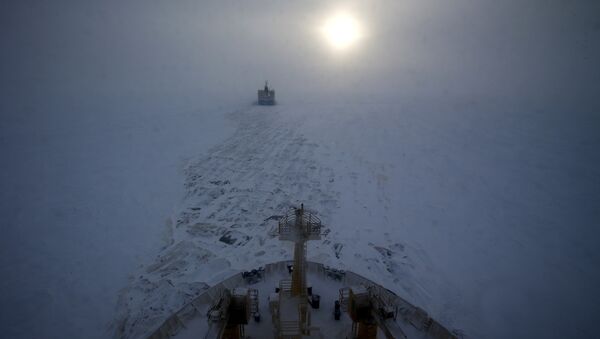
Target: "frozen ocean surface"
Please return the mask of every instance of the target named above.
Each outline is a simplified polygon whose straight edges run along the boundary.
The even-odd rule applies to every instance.
[[[197,293],[232,273],[291,256],[291,248],[283,247],[269,232],[287,208],[303,203],[323,220],[328,232],[322,241],[309,245],[309,259],[354,271],[384,285],[469,338],[595,338],[595,320],[600,314],[600,231],[600,110],[599,91],[600,29],[595,2],[522,1],[443,2],[352,2],[350,7],[370,26],[360,51],[341,57],[327,52],[310,29],[332,5],[319,2],[286,3],[261,0],[259,7],[245,2],[191,1],[172,2],[131,0],[120,2],[0,2],[0,226],[0,329],[6,338],[72,338],[141,337]],[[255,92],[266,78],[277,91],[277,107],[253,106]]]
[[[141,335],[146,324],[150,327],[159,319],[163,319],[202,288],[198,282],[210,285],[239,270],[255,268],[262,264],[292,257],[289,249],[268,233],[276,225],[276,216],[300,202],[315,211],[327,225],[327,234],[321,242],[309,245],[309,259],[355,271],[383,284],[412,302],[425,308],[439,320],[471,337],[587,337],[593,335],[585,323],[599,312],[594,281],[599,275],[592,268],[598,259],[593,240],[597,168],[585,168],[583,154],[594,157],[593,150],[581,146],[595,139],[580,126],[576,134],[566,121],[559,125],[544,125],[539,112],[479,112],[477,105],[461,108],[460,115],[468,120],[452,119],[453,111],[427,110],[422,104],[417,111],[409,102],[403,106],[365,103],[353,105],[284,104],[272,108],[254,107],[231,114],[239,129],[223,143],[189,163],[186,169],[186,197],[179,212],[174,215],[172,244],[151,263],[139,270],[139,275],[121,295],[120,308],[124,310],[120,324],[127,335]],[[183,294],[165,302],[165,289]],[[549,116],[545,123],[556,124]],[[547,323],[562,324],[548,328]]]

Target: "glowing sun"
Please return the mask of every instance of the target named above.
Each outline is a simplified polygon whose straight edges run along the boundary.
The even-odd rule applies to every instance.
[[[338,13],[328,18],[322,27],[321,30],[328,43],[337,50],[343,50],[355,44],[362,36],[361,27],[358,21],[350,15],[346,13]]]

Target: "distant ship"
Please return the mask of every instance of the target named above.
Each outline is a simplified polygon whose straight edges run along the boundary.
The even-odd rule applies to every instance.
[[[275,105],[275,91],[271,89],[269,89],[268,84],[268,82],[265,82],[265,86],[262,90],[258,89],[258,104],[261,105]]]
[[[250,338],[363,338],[367,339],[384,338],[457,338],[455,334],[449,331],[420,308],[411,304],[391,291],[356,273],[336,269],[306,260],[306,241],[321,239],[322,225],[320,219],[302,207],[294,209],[279,220],[277,231],[280,240],[294,242],[294,261],[282,261],[269,264],[250,271],[239,273],[213,286],[175,313],[159,326],[149,338],[175,338],[179,339],[196,338],[225,338],[229,339]]]

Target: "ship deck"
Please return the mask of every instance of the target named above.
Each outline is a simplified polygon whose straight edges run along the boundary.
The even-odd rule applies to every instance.
[[[333,269],[318,263],[307,262],[307,286],[312,287],[312,293],[320,296],[320,307],[310,309],[311,325],[311,338],[351,338],[352,321],[342,306],[342,313],[339,320],[334,320],[334,302],[340,298],[340,289],[355,286],[361,286],[369,289],[394,310],[394,317],[387,319],[375,314],[379,326],[377,338],[455,338],[455,336],[421,309],[412,305],[392,292],[366,278],[352,272]],[[208,310],[220,297],[223,290],[244,287],[258,290],[258,298],[260,321],[256,322],[252,317],[244,328],[246,338],[274,338],[275,334],[269,307],[269,299],[277,296],[275,290],[280,280],[291,278],[288,270],[289,260],[266,265],[250,274],[237,274],[210,288],[173,315],[157,328],[150,338],[175,338],[179,339],[196,338],[217,338],[221,326],[217,323],[210,323],[207,314]],[[296,309],[285,313],[282,308],[282,314],[297,314]]]

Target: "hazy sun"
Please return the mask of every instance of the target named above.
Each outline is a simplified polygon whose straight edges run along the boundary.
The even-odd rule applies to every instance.
[[[336,49],[343,50],[353,45],[361,38],[361,27],[357,20],[347,13],[339,13],[328,18],[322,27],[322,32],[330,45]]]

